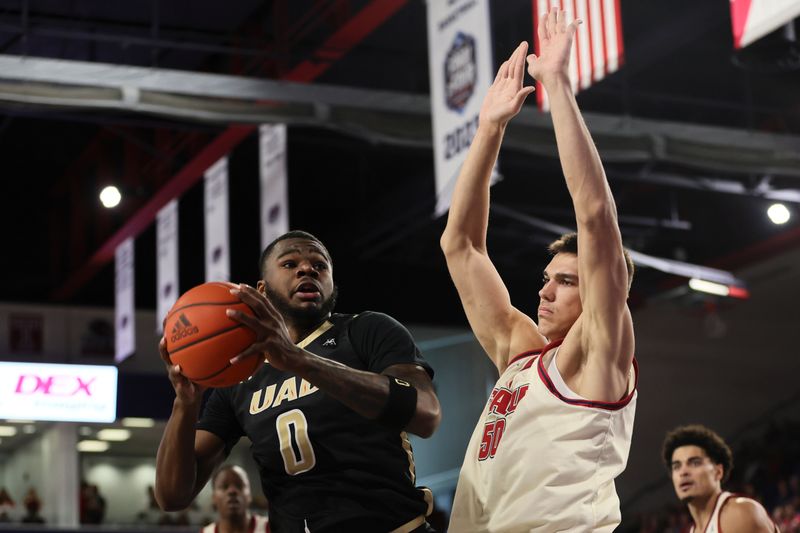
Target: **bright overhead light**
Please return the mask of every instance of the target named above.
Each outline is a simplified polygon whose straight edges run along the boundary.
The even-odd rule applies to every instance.
[[[785,224],[791,217],[791,213],[785,205],[781,203],[774,203],[768,208],[767,213],[768,216],[773,223],[777,225]]]
[[[97,440],[84,440],[77,443],[77,450],[80,452],[104,452],[108,450],[110,446],[108,442]]]
[[[125,429],[120,429],[108,428],[97,431],[97,438],[101,440],[108,441],[125,441],[129,439],[131,435],[130,430]]]
[[[696,291],[722,296],[728,296],[730,291],[728,286],[721,284],[696,278],[691,278],[689,282],[689,287]]]
[[[23,426],[23,433],[28,434],[32,434],[36,432],[36,428],[34,424],[28,424]]]
[[[114,208],[120,203],[121,199],[121,194],[118,188],[114,186],[106,186],[101,192],[99,197],[104,207],[109,208]]]
[[[12,437],[16,435],[17,433],[17,428],[14,426],[0,426],[0,437]]]
[[[126,417],[121,420],[122,425],[126,427],[147,428],[154,427],[155,423],[155,420],[151,418]]]
[[[722,296],[741,299],[748,299],[750,295],[749,291],[746,287],[733,285],[727,285],[713,282],[696,278],[691,278],[689,281],[689,287],[697,291]]]

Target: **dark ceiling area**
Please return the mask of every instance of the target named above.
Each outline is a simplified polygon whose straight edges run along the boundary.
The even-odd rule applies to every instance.
[[[800,143],[800,49],[782,28],[741,51],[733,51],[728,0],[654,2],[620,1],[626,58],[620,70],[577,96],[583,111],[616,122],[622,132],[632,123],[707,131],[711,142],[722,132],[738,140],[715,167],[696,163],[706,154],[697,145],[685,148],[691,157],[622,158],[614,156],[613,128],[596,137],[616,199],[625,245],[649,255],[729,269],[800,244],[800,156],[785,148]],[[228,3],[149,0],[138,2],[0,0],[0,54],[205,73],[308,84],[320,91],[342,87],[425,97],[429,91],[425,2],[421,0],[284,0]],[[230,132],[232,123],[126,110],[46,105],[0,98],[2,268],[1,301],[113,306],[113,261],[98,261],[98,252],[174,177],[194,164],[210,143]],[[428,137],[406,144],[300,120],[288,124],[289,207],[291,227],[316,233],[332,250],[342,312],[378,308],[406,322],[465,323],[437,244],[445,220],[433,218],[434,197],[433,154]],[[557,158],[514,144],[500,152],[501,180],[494,188],[489,248],[519,307],[532,312],[544,261],[543,246],[555,236],[507,214],[511,212],[565,226],[575,225]],[[230,149],[231,270],[234,281],[256,282],[259,250],[257,130],[252,130]],[[182,291],[203,281],[202,178],[180,198],[180,281]],[[491,1],[494,60],[498,65],[519,41],[533,37],[531,1]],[[136,299],[139,308],[155,308],[155,229],[151,223],[136,238]],[[631,298],[637,305],[685,281],[651,269],[640,269]],[[787,141],[766,152],[773,159],[738,164],[750,134]],[[794,216],[787,225],[775,226],[766,218],[766,207],[784,192],[795,201],[786,203]],[[101,187],[115,183],[125,195],[118,209],[104,210],[97,199]],[[532,121],[542,119],[531,98],[521,115]]]

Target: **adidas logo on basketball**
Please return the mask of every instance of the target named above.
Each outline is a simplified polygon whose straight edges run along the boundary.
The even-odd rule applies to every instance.
[[[173,343],[188,336],[196,334],[199,332],[199,328],[193,325],[182,312],[174,326],[173,326],[170,339]]]

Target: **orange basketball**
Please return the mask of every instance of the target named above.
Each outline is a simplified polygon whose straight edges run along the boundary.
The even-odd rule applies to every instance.
[[[253,316],[251,308],[229,292],[236,285],[226,282],[208,282],[190,289],[178,299],[168,314],[165,323],[166,346],[172,364],[180,365],[183,374],[192,381],[207,387],[226,387],[246,379],[254,373],[260,362],[258,357],[250,357],[232,366],[229,361],[250,346],[256,339],[255,333],[249,328],[229,318],[226,314],[227,309],[232,308]]]

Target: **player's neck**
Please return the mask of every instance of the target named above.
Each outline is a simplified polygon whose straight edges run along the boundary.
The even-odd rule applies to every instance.
[[[695,525],[695,533],[703,533],[706,529],[717,502],[718,498],[722,491],[718,490],[708,496],[695,498],[687,504],[690,513]]]
[[[244,515],[234,516],[226,518],[222,518],[217,522],[216,533],[248,533],[251,519],[251,515],[248,513]]]
[[[286,325],[291,339],[293,343],[297,344],[304,340],[321,326],[326,321],[330,318],[330,314],[312,321],[306,321],[286,320]]]

